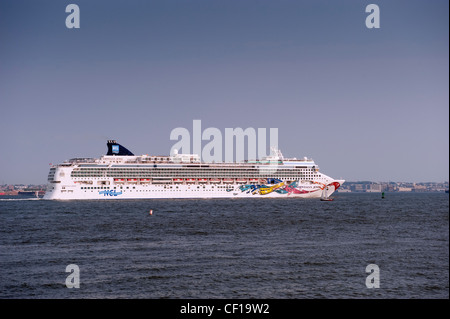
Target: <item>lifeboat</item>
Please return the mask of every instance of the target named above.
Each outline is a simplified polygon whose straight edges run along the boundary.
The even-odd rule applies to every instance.
[[[203,183],[207,182],[207,179],[199,179],[198,181]]]
[[[186,182],[188,182],[192,183],[196,181],[196,179],[186,179]]]
[[[240,179],[235,182],[244,184],[248,181],[246,180]]]
[[[178,178],[173,180],[176,184],[177,183],[183,182],[183,179],[181,179]]]
[[[218,179],[210,179],[210,182],[213,183],[220,183],[220,180]]]
[[[226,183],[233,183],[233,179],[223,179],[223,182]]]

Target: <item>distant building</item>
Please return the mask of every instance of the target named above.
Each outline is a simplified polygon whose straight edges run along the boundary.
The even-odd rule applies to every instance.
[[[366,191],[369,192],[382,192],[382,185],[377,183],[374,183],[369,185]]]
[[[414,189],[415,192],[423,192],[427,191],[427,186],[425,185],[418,185],[416,184],[413,189]]]

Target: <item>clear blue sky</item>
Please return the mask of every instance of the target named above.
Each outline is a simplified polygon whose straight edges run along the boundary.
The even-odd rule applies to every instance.
[[[0,154],[0,183],[46,183],[49,165],[75,157],[97,157],[106,153],[106,139],[116,139],[136,154],[168,154],[175,141],[170,141],[170,132],[178,126],[192,130],[192,120],[201,119],[203,127],[232,128],[279,128],[279,145],[285,156],[312,157],[324,173],[336,178],[351,180],[438,182],[449,181],[449,2],[445,0],[396,1],[204,0],[112,1],[59,0],[39,1],[3,0],[0,5],[0,132],[2,147]],[[375,2],[380,8],[381,29],[367,29],[365,6]],[[65,7],[73,2],[80,7],[80,29],[67,29]]]

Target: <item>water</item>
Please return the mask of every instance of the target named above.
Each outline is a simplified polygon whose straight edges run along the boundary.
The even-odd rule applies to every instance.
[[[381,199],[381,194],[351,194],[337,194],[334,202],[323,202],[316,199],[155,200],[78,201],[10,200],[0,199],[0,298],[209,298],[260,298],[281,299],[332,298],[449,298],[449,195],[442,193],[415,194],[387,193],[385,199]],[[80,288],[67,289],[65,282],[68,275],[65,267],[74,263],[80,268]],[[380,288],[366,288],[366,267],[369,263],[378,265]]]

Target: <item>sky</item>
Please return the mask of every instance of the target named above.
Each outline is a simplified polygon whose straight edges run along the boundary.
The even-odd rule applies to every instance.
[[[210,127],[217,128],[224,134],[226,128],[278,128],[278,145],[285,157],[312,157],[325,175],[350,181],[444,182],[449,180],[449,5],[447,0],[417,1],[341,0],[337,1],[267,0],[133,0],[123,1],[1,0],[0,6],[0,184],[46,184],[50,163],[56,164],[75,157],[98,157],[107,153],[106,141],[113,138],[136,154],[168,154],[176,141],[170,139],[171,130],[181,127],[193,132],[193,120],[201,120],[202,130]],[[380,28],[367,28],[365,8],[373,2],[380,8]],[[77,4],[80,10],[80,28],[66,28],[66,5]]]

